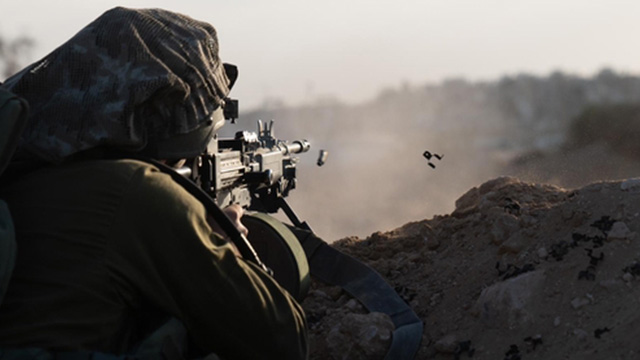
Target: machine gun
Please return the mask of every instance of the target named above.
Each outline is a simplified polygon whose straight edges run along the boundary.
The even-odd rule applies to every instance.
[[[273,214],[282,209],[294,227],[311,231],[307,223],[300,221],[285,199],[296,186],[296,165],[299,159],[294,155],[306,152],[310,149],[310,143],[304,139],[288,142],[276,139],[273,134],[274,122],[264,123],[258,120],[258,133],[246,131],[237,132],[234,138],[224,139],[214,136],[209,143],[205,152],[189,162],[188,166],[177,171],[190,179],[222,208],[235,203],[250,211],[243,218],[243,223],[249,230],[248,240],[258,257],[272,272],[275,279],[292,294],[300,299],[305,296],[310,284],[309,267],[305,254],[297,238],[285,224],[266,214]]]
[[[310,230],[308,226],[300,221],[285,200],[291,190],[296,188],[296,164],[299,159],[293,155],[309,151],[310,143],[304,139],[288,142],[276,139],[273,134],[274,122],[264,123],[258,119],[258,132],[238,131],[233,139],[219,139],[216,135],[209,143],[206,152],[194,160],[188,171],[189,177],[214,199],[221,209],[235,203],[246,209],[262,213],[275,213],[282,209],[295,226],[302,227]]]

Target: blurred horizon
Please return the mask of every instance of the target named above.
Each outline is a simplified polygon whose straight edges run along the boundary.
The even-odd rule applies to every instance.
[[[631,74],[640,74],[640,49],[634,46],[635,34],[640,33],[640,3],[629,1],[519,1],[487,0],[478,2],[454,1],[381,0],[374,2],[355,0],[347,2],[328,0],[318,4],[288,0],[261,2],[249,0],[217,3],[204,3],[193,0],[169,1],[132,0],[121,2],[110,0],[45,2],[33,0],[12,3],[11,16],[6,16],[0,24],[0,35],[10,38],[25,34],[36,42],[29,56],[29,63],[38,60],[61,44],[103,12],[115,6],[139,8],[158,7],[183,13],[196,19],[212,23],[218,31],[222,60],[239,65],[240,77],[232,95],[240,100],[243,109],[254,109],[274,103],[295,106],[336,99],[347,104],[363,103],[375,97],[384,89],[442,83],[449,79],[463,78],[472,81],[494,81],[505,75],[528,74],[543,77],[556,71],[588,77],[605,68]]]

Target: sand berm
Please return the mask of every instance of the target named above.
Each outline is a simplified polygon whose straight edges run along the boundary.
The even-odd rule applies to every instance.
[[[450,214],[410,223],[389,232],[377,232],[365,239],[351,237],[339,240],[332,245],[368,264],[381,274],[412,307],[425,324],[424,333],[417,359],[546,359],[640,359],[640,227],[640,179],[600,182],[570,190],[550,185],[523,182],[513,177],[499,177],[469,190],[456,201],[456,209]],[[355,300],[338,288],[314,281],[310,294],[303,303],[311,329],[312,359],[382,359],[390,343],[393,326],[386,315],[368,312]]]

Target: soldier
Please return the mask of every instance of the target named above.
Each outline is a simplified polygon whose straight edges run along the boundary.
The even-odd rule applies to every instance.
[[[130,159],[130,155],[144,155],[170,164],[199,155],[223,122],[224,101],[235,80],[235,67],[221,64],[216,33],[211,25],[160,9],[137,10],[115,8],[105,13],[45,58],[8,79],[4,86],[28,101],[32,110],[16,154],[0,189],[0,197],[8,202],[17,233],[17,261],[4,299],[0,305],[0,353],[7,358],[51,357],[78,359],[104,357],[170,358],[217,356],[226,359],[304,359],[307,355],[307,333],[305,316],[299,304],[264,271],[237,255],[231,245],[214,231],[202,204],[153,165]],[[226,211],[238,221],[242,211],[236,208]],[[180,339],[180,328],[185,327],[187,339]],[[185,342],[192,345],[185,356]],[[151,346],[159,338],[160,346]]]

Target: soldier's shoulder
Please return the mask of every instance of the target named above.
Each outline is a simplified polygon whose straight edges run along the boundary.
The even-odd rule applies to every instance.
[[[157,168],[151,164],[143,161],[131,159],[108,159],[106,160],[93,160],[80,162],[70,165],[72,167],[79,168],[83,168],[87,171],[105,171],[117,173],[133,173],[141,171],[157,171]]]
[[[144,179],[150,175],[158,172],[157,168],[151,164],[141,161],[129,159],[115,159],[113,160],[90,160],[74,162],[53,167],[45,170],[44,173],[49,173],[54,177],[59,177],[72,178],[78,181],[89,181],[97,184],[114,183],[119,183],[121,184],[133,181],[136,179]]]

